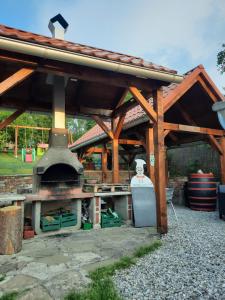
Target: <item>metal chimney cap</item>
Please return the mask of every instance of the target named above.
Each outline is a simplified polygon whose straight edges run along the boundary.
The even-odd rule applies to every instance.
[[[66,32],[69,25],[66,20],[65,20],[61,14],[57,14],[57,15],[50,19],[48,26],[48,27],[51,32],[53,37],[56,38],[64,39],[64,33]],[[60,25],[61,27],[60,29],[59,26],[56,25]]]

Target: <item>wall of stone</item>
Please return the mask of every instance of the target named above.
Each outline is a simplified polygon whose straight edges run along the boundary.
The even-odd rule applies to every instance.
[[[32,184],[32,175],[14,175],[10,176],[0,176],[0,193],[13,193],[17,192],[17,189]],[[97,171],[89,170],[84,172],[84,178],[91,178],[96,179],[101,183],[103,179],[103,176],[102,171]],[[122,183],[126,183],[130,182],[131,178],[134,174],[133,170],[132,172],[131,170],[130,175],[128,171],[120,171],[120,182]],[[104,182],[109,183],[113,182],[112,181],[112,171],[107,171],[104,177]]]
[[[182,176],[182,177],[169,178],[168,186],[174,188],[173,200],[172,200],[174,204],[183,205],[185,205],[184,185],[185,183],[188,179],[186,176]]]
[[[0,176],[0,193],[13,193],[17,192],[17,189],[21,187],[23,187],[27,185],[32,184],[32,176],[30,175],[12,175],[14,176],[9,175],[7,176]]]

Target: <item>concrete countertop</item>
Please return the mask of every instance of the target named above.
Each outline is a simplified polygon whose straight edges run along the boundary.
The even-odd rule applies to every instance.
[[[0,193],[0,207],[3,206],[7,205],[11,205],[13,201],[25,201],[25,196],[19,195],[20,194],[6,193]]]

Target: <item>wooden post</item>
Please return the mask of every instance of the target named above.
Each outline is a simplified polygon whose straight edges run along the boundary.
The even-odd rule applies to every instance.
[[[106,182],[106,180],[107,174],[106,176],[107,168],[107,150],[106,145],[103,145],[101,156],[102,160],[102,182]]]
[[[15,130],[15,144],[14,155],[17,159],[18,155],[18,128],[16,125]]]
[[[146,131],[146,158],[148,174],[152,181],[155,186],[155,162],[154,145],[154,137],[153,128],[147,128]]]
[[[0,209],[0,254],[6,255],[10,255],[19,252],[22,248],[22,212],[21,207],[17,206],[9,206]]]
[[[118,138],[115,138],[113,133],[112,145],[112,183],[119,183],[119,147]],[[111,129],[114,134],[115,133],[117,126],[116,127],[116,122],[115,118],[112,118],[111,123]]]
[[[112,141],[112,170],[113,174],[112,179],[112,183],[119,183],[119,153],[118,148],[119,146],[118,141],[119,140],[114,138]]]
[[[223,151],[223,154],[221,155],[220,156],[221,173],[221,180],[222,184],[225,184],[225,137],[222,137],[220,140],[221,147]]]
[[[165,164],[164,141],[164,135],[163,120],[164,122],[163,103],[162,92],[159,88],[155,94],[154,100],[155,102],[155,108],[157,116],[157,121],[154,126],[155,146],[155,186],[157,202],[157,223],[158,231],[163,234],[167,233],[168,229],[167,218],[167,211],[165,178]]]

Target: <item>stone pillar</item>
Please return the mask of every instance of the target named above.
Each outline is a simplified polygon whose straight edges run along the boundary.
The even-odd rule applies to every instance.
[[[81,210],[82,200],[80,199],[75,199],[77,200],[73,200],[71,203],[72,213],[74,213],[77,217],[77,222],[76,226],[73,227],[76,229],[80,229],[81,227]]]
[[[114,203],[115,207],[115,210],[122,219],[123,220],[130,224],[131,222],[131,215],[132,217],[131,209],[130,196],[128,195],[122,195],[124,196],[117,197]]]
[[[101,224],[100,226],[101,220],[101,198],[98,196],[92,197],[89,209],[90,218],[93,223],[93,228],[96,229],[97,229],[101,228]]]
[[[40,223],[41,215],[41,201],[34,201],[36,202],[32,202],[32,226],[34,230],[37,235],[41,233]]]

